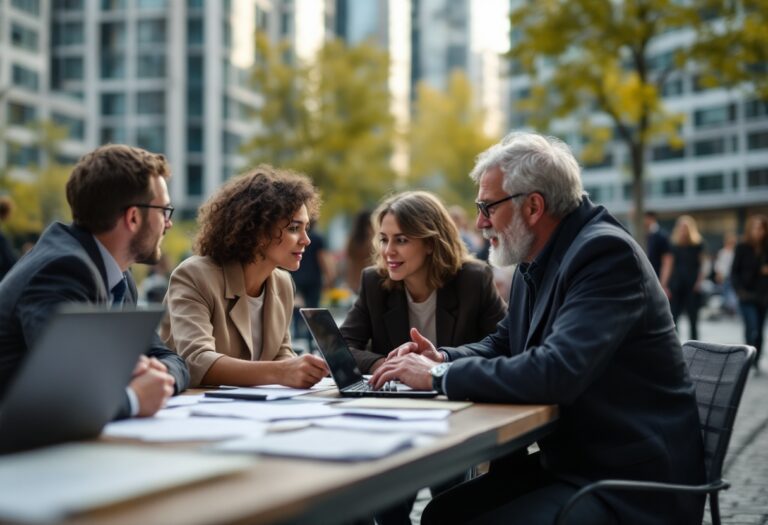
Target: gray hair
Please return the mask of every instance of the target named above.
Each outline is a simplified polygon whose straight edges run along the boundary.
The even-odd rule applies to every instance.
[[[477,183],[487,170],[498,167],[504,175],[502,186],[508,194],[538,192],[544,196],[547,211],[555,217],[562,218],[579,206],[584,194],[580,174],[580,168],[569,147],[561,139],[527,132],[513,132],[478,156],[470,177]]]

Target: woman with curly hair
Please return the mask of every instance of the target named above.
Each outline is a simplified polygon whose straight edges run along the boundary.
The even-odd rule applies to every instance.
[[[293,307],[293,284],[287,270],[298,270],[305,249],[310,243],[307,232],[310,219],[317,215],[320,200],[308,177],[263,165],[248,173],[233,179],[220,188],[200,209],[198,220],[199,230],[194,245],[195,255],[182,262],[172,273],[166,298],[169,313],[161,327],[161,335],[167,345],[185,358],[190,370],[190,386],[227,384],[238,385],[278,384],[307,389],[325,376],[328,371],[322,358],[311,355],[295,356],[291,349],[289,329]]]
[[[441,346],[456,346],[480,340],[495,330],[496,324],[506,315],[506,308],[495,287],[491,267],[471,258],[456,226],[442,202],[430,192],[412,191],[397,194],[384,200],[373,214],[375,264],[363,270],[358,299],[344,321],[341,330],[363,373],[372,373],[382,364],[390,351],[411,340],[410,332],[415,329],[434,344]],[[413,496],[377,514],[376,521],[382,525],[410,523],[409,516],[415,498]],[[434,496],[464,480],[463,476],[431,488]]]

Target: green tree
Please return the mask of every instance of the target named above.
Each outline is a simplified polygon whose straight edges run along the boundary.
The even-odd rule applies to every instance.
[[[40,153],[39,157],[42,162],[26,168],[27,176],[19,177],[5,176],[2,181],[4,188],[15,202],[15,209],[8,222],[8,231],[15,235],[23,235],[41,232],[47,225],[56,220],[71,221],[71,214],[66,200],[65,187],[71,167],[61,164],[58,160],[59,143],[67,137],[67,130],[50,122],[39,122],[32,126],[35,136],[33,144]],[[8,143],[8,149],[19,148],[18,144]]]
[[[553,120],[567,117],[577,120],[588,144],[582,153],[582,161],[589,162],[602,158],[604,145],[614,137],[627,147],[632,183],[635,237],[644,245],[645,235],[643,226],[645,161],[648,147],[653,144],[665,143],[678,148],[683,144],[678,132],[684,116],[666,111],[661,97],[662,89],[670,73],[691,64],[695,46],[687,45],[668,55],[652,56],[652,46],[666,31],[686,28],[703,39],[705,26],[727,12],[726,2],[680,2],[676,0],[543,0],[526,3],[512,12],[513,42],[509,55],[516,67],[532,76],[530,96],[518,108],[528,115],[531,125],[549,130]]]
[[[710,85],[726,84],[736,86],[748,83],[747,89],[753,90],[758,97],[768,100],[768,29],[768,0],[700,0],[703,4],[701,9],[707,16],[702,16],[698,29],[698,38],[693,50],[693,57],[703,65],[703,81]]]
[[[491,146],[498,138],[487,135],[484,130],[484,113],[474,102],[471,84],[463,73],[458,71],[451,74],[446,92],[439,91],[423,83],[418,85],[415,109],[410,134],[410,177],[414,184],[436,192],[447,204],[459,204],[474,212],[473,203],[476,189],[468,175],[473,167],[477,154]]]
[[[340,39],[326,42],[313,61],[304,64],[292,57],[286,44],[273,44],[261,33],[256,38],[258,61],[254,68],[253,83],[262,96],[263,101],[255,116],[260,123],[260,131],[244,145],[242,150],[252,163],[266,163],[307,173],[320,189],[324,198],[323,216],[327,218],[341,212],[351,213],[378,200],[394,183],[395,174],[391,165],[392,152],[395,135],[388,88],[389,59],[387,54],[369,43],[348,47]]]

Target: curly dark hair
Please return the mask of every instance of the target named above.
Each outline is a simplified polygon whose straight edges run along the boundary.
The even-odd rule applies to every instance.
[[[318,192],[308,177],[288,170],[277,169],[268,165],[260,165],[253,170],[230,180],[225,184],[200,207],[198,218],[199,229],[194,244],[195,254],[212,257],[219,264],[235,261],[245,264],[255,261],[257,254],[264,255],[259,246],[272,239],[276,228],[284,221],[287,225],[300,207],[305,204],[311,220],[317,218],[320,202]]]

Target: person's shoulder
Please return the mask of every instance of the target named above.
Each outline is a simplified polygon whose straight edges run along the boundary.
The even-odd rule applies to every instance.
[[[277,268],[272,272],[272,276],[274,279],[277,287],[283,289],[289,288],[292,289],[293,287],[293,281],[290,272],[281,268]]]
[[[174,272],[180,272],[184,271],[188,272],[207,271],[215,269],[221,269],[221,265],[220,265],[210,257],[206,256],[193,255],[180,262],[174,270]]]

